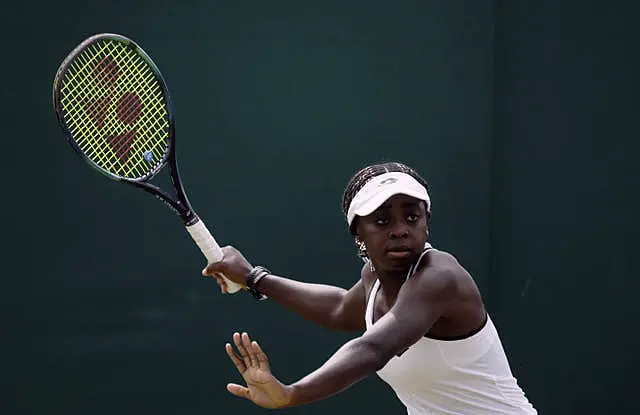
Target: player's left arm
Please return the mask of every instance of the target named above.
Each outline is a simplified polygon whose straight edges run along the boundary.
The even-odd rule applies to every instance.
[[[361,336],[346,343],[324,364],[320,368],[291,385],[291,406],[296,406],[327,398],[349,387],[382,368],[393,357],[404,351],[424,336],[449,307],[457,292],[454,275],[456,271],[454,267],[427,267],[419,271],[403,285],[393,307],[368,330]]]

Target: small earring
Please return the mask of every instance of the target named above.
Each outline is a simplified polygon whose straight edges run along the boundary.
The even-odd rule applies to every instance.
[[[358,238],[356,238],[355,241],[356,245],[358,248],[360,257],[366,260],[369,264],[369,265],[371,272],[375,272],[375,269],[371,260],[368,256],[366,252],[366,246],[364,242]]]
[[[365,243],[361,240],[357,238],[355,239],[355,243],[358,248],[362,253],[366,253],[366,247]]]

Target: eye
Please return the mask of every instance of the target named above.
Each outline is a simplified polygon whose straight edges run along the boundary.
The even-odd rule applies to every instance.
[[[388,224],[389,222],[390,221],[386,218],[379,218],[375,220],[375,223],[380,226],[384,226]]]
[[[409,214],[407,217],[407,221],[410,222],[417,222],[420,217],[420,215],[416,214]]]

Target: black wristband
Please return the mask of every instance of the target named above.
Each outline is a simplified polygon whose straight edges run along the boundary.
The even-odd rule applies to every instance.
[[[258,300],[264,300],[268,297],[258,291],[257,286],[260,280],[271,273],[265,268],[261,266],[255,266],[249,273],[246,278],[247,291],[252,294],[252,296]]]

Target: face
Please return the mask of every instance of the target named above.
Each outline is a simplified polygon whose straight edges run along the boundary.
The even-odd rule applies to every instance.
[[[405,195],[395,195],[389,199],[375,211],[366,217],[357,217],[357,236],[365,243],[368,255],[378,270],[396,271],[408,268],[415,262],[422,252],[427,238],[428,222],[428,215],[426,211],[424,202],[415,198]]]

